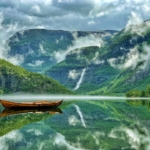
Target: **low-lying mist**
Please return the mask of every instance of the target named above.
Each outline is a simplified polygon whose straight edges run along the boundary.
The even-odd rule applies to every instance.
[[[0,96],[0,99],[14,101],[24,101],[22,100],[29,101],[46,100],[50,101],[53,100],[61,100],[63,99],[65,101],[70,100],[68,101],[73,100],[82,100],[86,101],[91,100],[150,100],[150,98],[131,98],[115,96],[101,96],[85,95],[47,95],[43,94],[39,95],[35,94],[18,94],[14,95],[15,94],[11,95],[4,95]]]

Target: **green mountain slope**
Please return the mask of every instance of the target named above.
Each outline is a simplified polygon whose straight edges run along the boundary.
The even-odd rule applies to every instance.
[[[150,21],[146,21],[139,25],[126,28],[116,34],[106,41],[103,46],[99,48],[95,47],[87,47],[75,50],[67,54],[66,59],[58,64],[49,69],[46,73],[47,75],[52,77],[57,80],[68,88],[76,90],[76,92],[90,94],[119,94],[123,94],[130,90],[135,88],[140,89],[144,89],[150,82],[150,61],[149,57],[150,47]]]
[[[77,84],[81,77],[81,75],[84,69],[86,69],[82,83],[79,89],[76,89],[77,92],[82,93],[89,91],[94,90],[103,86],[113,79],[118,73],[118,71],[119,70],[115,69],[107,64],[104,64],[104,62],[97,59],[98,55],[100,52],[100,51],[99,47],[84,47],[86,48],[78,49],[77,49],[68,53],[65,60],[54,66],[48,70],[46,71],[46,75],[50,76],[53,78],[54,78],[62,84],[71,89],[75,90]]]
[[[10,48],[9,55],[13,57],[18,55],[20,59],[21,57],[21,62],[24,62],[20,65],[30,71],[35,72],[42,72],[42,73],[47,69],[56,64],[63,59],[62,56],[65,57],[65,55],[66,51],[74,49],[78,47],[82,47],[82,45],[92,44],[95,45],[95,42],[96,38],[98,42],[98,45],[100,41],[98,39],[101,39],[103,35],[107,35],[102,39],[107,40],[110,36],[117,32],[115,31],[101,31],[93,32],[75,31],[77,32],[71,31],[56,30],[36,29],[30,29],[32,30],[27,30],[18,32],[14,35],[7,41]]]
[[[32,73],[20,67],[12,65],[12,64],[2,59],[0,59],[0,90],[3,90],[5,94],[6,93],[24,92],[29,93],[36,93],[40,94],[40,93],[59,94],[73,94],[73,92],[72,92],[63,86],[53,79],[43,75],[35,73]]]

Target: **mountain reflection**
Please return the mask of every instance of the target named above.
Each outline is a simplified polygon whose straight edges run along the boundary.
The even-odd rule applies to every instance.
[[[33,150],[49,150],[99,150],[119,150],[123,149],[134,150],[149,150],[150,144],[150,112],[147,108],[147,105],[149,105],[149,101],[104,101],[100,101],[91,100],[87,101],[64,101],[60,107],[63,111],[63,115],[60,115],[60,109],[55,110],[37,111],[43,114],[38,114],[32,110],[33,113],[22,113],[22,114],[3,117],[0,118],[0,142],[2,147],[7,147],[7,150],[26,150],[24,149]],[[57,113],[54,115],[46,112]]]

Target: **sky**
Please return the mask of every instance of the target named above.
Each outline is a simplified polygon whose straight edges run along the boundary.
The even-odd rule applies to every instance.
[[[31,29],[42,29],[57,30],[78,31],[89,31],[112,30],[116,30],[120,31],[124,28],[129,29],[131,25],[136,25],[141,23],[146,20],[150,19],[150,0],[144,0],[146,1],[140,0],[0,0],[0,57],[9,61],[16,65],[21,65],[24,61],[24,57],[16,54],[14,57],[7,56],[10,50],[10,48],[7,43],[7,40],[17,32],[19,31]]]
[[[9,28],[9,30],[15,30],[15,29],[19,30],[35,28],[55,29],[56,30],[84,31],[109,30],[120,30],[127,26],[126,25],[138,23],[138,20],[142,21],[150,19],[150,0],[91,0],[0,0],[0,24],[1,24],[0,28],[5,27]]]

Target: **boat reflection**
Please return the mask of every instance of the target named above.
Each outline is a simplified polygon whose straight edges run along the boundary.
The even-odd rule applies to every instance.
[[[42,109],[34,108],[30,109],[32,108],[27,109],[29,108],[20,108],[22,109],[18,108],[14,108],[16,109],[5,109],[0,113],[0,117],[8,116],[13,115],[25,113],[40,113],[44,114],[42,113],[57,114],[62,114],[62,112],[60,108],[40,108]]]

